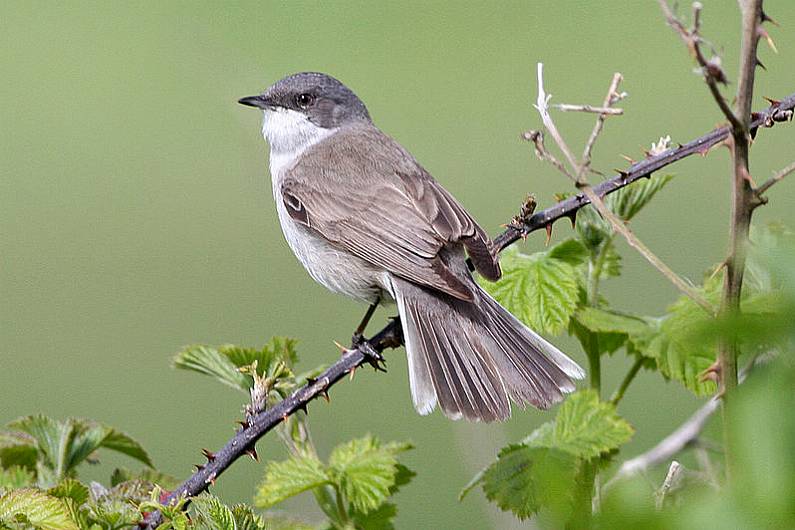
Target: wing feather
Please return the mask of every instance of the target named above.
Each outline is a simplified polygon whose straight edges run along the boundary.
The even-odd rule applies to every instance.
[[[343,129],[310,149],[286,174],[281,185],[282,198],[293,220],[317,231],[325,238],[363,259],[396,275],[419,284],[437,289],[463,300],[472,300],[473,294],[470,287],[456,276],[438,255],[446,244],[460,242],[466,248],[479,272],[489,279],[499,278],[499,266],[489,238],[459,203],[445,190],[396,142],[371,125]]]

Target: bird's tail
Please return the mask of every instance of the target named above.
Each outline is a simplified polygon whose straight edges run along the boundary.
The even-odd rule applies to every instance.
[[[474,302],[463,301],[436,291],[431,292],[415,284],[393,277],[392,284],[401,319],[408,359],[411,391],[415,407],[421,415],[430,413],[438,403],[445,415],[454,419],[464,418],[474,421],[506,420],[511,414],[509,399],[523,406],[528,403],[540,408],[547,408],[575,389],[572,379],[584,378],[583,369],[552,345],[520,322],[473,282]]]

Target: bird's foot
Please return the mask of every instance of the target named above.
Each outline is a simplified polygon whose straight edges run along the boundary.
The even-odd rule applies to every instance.
[[[352,337],[352,350],[359,350],[364,356],[366,361],[377,371],[381,371],[386,372],[385,365],[386,361],[382,354],[375,349],[369,341],[365,339],[361,333],[355,332]]]

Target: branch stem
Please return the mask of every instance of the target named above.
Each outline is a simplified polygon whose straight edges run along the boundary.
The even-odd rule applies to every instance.
[[[639,356],[634,362],[630,369],[625,376],[618,388],[611,397],[610,401],[613,405],[617,405],[625,395],[626,391],[640,370],[643,364],[645,359]]]

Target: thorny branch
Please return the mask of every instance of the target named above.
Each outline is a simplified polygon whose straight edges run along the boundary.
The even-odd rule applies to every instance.
[[[402,332],[399,319],[393,319],[381,330],[359,346],[343,353],[340,359],[332,365],[315,380],[308,383],[274,406],[251,417],[217,453],[206,452],[208,461],[176,489],[169,493],[162,502],[168,504],[181,497],[193,497],[208,489],[229,466],[242,456],[248,455],[256,459],[255,443],[262,437],[299,410],[306,411],[309,403],[320,396],[327,397],[329,388],[364,364],[370,362],[372,357],[365,353],[369,346],[378,353],[403,345]],[[648,178],[656,171],[694,154],[705,154],[709,148],[725,140],[729,134],[729,128],[723,127],[712,131],[690,142],[633,164],[626,170],[594,187],[594,193],[601,197],[617,191],[642,178]],[[517,241],[540,229],[551,227],[554,222],[563,218],[574,220],[577,211],[591,202],[582,192],[535,214],[528,213],[515,217],[501,234],[494,239],[495,251],[500,252]],[[792,113],[795,108],[795,92],[755,115],[751,125],[752,130],[762,127],[772,127],[776,123],[792,119]],[[140,524],[140,528],[150,530],[156,528],[162,520],[160,512],[153,512]]]

